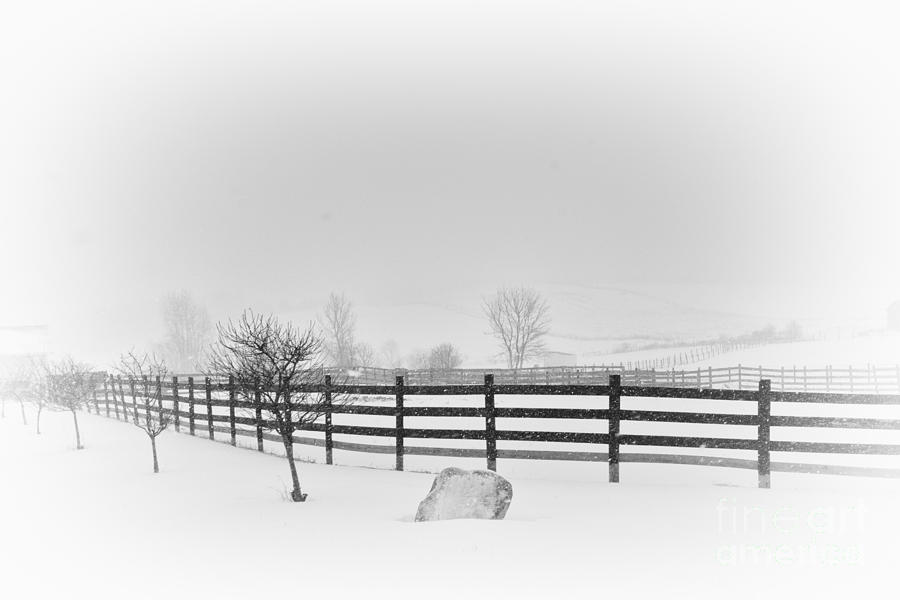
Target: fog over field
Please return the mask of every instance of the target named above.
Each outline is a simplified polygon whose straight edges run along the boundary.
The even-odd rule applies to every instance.
[[[250,307],[303,320],[316,314],[331,291],[344,291],[360,311],[359,329],[376,345],[393,338],[405,348],[453,338],[460,315],[480,317],[480,300],[501,285],[532,285],[550,296],[554,336],[595,338],[646,335],[707,336],[798,319],[817,331],[839,324],[855,329],[883,326],[885,307],[900,296],[900,244],[896,235],[898,148],[895,13],[882,3],[581,3],[356,2],[302,3],[65,3],[9,3],[2,19],[3,92],[0,107],[2,326],[47,325],[49,349],[108,362],[125,346],[147,344],[160,335],[159,300],[168,291],[188,289],[218,320]],[[472,357],[490,355],[490,341],[460,340]]]

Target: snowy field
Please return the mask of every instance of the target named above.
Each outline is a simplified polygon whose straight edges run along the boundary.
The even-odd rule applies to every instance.
[[[886,367],[900,364],[900,332],[882,332],[876,334],[845,339],[830,339],[775,343],[742,350],[726,352],[710,358],[679,366],[675,369],[734,367],[740,364],[747,368],[761,365],[766,368],[797,367],[821,368],[829,365],[842,368],[850,366],[861,369],[869,365]],[[580,356],[581,364],[615,364],[669,357],[681,353],[689,353],[693,348],[701,351],[702,347],[686,347],[664,348],[604,355]]]
[[[39,437],[8,408],[6,418],[0,421],[0,473],[3,493],[0,502],[0,598],[221,598],[330,596],[340,598],[562,597],[571,593],[639,598],[657,594],[703,598],[784,597],[793,592],[816,598],[865,593],[893,584],[900,519],[897,514],[900,486],[896,481],[774,474],[772,491],[709,481],[709,474],[731,470],[657,465],[623,465],[623,484],[611,485],[559,464],[501,461],[498,469],[512,481],[516,493],[506,521],[453,521],[423,524],[411,522],[417,506],[430,487],[432,474],[301,463],[301,481],[311,500],[301,505],[283,500],[288,481],[286,462],[280,457],[167,431],[160,439],[161,474],[152,475],[148,440],[135,426],[102,417],[81,415],[86,450],[75,451],[69,414],[47,413]],[[578,465],[605,473],[605,465]],[[805,490],[801,484],[814,479],[817,485]],[[555,477],[545,477],[548,467],[558,471]]]

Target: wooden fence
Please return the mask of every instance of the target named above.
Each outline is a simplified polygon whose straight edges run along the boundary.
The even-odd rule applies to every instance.
[[[681,370],[631,369],[626,365],[607,365],[572,367],[540,367],[517,369],[478,369],[422,370],[388,369],[370,367],[330,368],[326,370],[335,380],[367,385],[391,385],[397,375],[403,375],[408,385],[478,385],[487,373],[494,374],[497,384],[514,385],[607,385],[611,374],[619,374],[624,385],[651,387],[676,387],[689,388],[754,390],[761,379],[770,379],[774,391],[787,391],[837,393],[900,394],[900,365],[885,366],[845,367],[826,366],[821,368],[793,367],[768,368],[738,364],[730,367],[702,367]]]
[[[734,341],[700,345],[683,349],[677,349],[671,354],[642,359],[636,359],[622,363],[628,370],[636,369],[647,370],[668,370],[685,365],[709,360],[723,354],[759,347],[774,342],[754,341],[738,342]],[[622,352],[637,352],[649,350],[665,351],[666,346],[637,347],[632,350],[623,350]]]
[[[325,462],[332,465],[334,449],[396,455],[396,470],[404,468],[404,455],[480,458],[486,461],[487,469],[496,470],[498,459],[526,459],[607,462],[610,482],[618,482],[620,462],[702,465],[757,470],[759,487],[769,487],[771,471],[900,478],[900,469],[878,467],[829,465],[771,461],[771,452],[887,456],[900,455],[900,444],[843,443],[772,440],[771,431],[778,428],[839,428],[866,431],[900,431],[900,419],[772,415],[771,405],[781,403],[864,406],[900,406],[900,395],[805,393],[773,390],[769,379],[758,380],[754,390],[627,385],[620,374],[612,373],[605,384],[543,385],[497,383],[491,374],[484,375],[481,384],[441,385],[408,385],[400,375],[392,385],[333,385],[328,375],[323,385],[297,387],[298,392],[351,395],[353,402],[331,405],[321,419],[300,428],[324,434],[321,438],[294,435],[294,443],[324,447]],[[235,446],[240,435],[256,439],[257,450],[264,451],[264,440],[281,442],[281,437],[267,432],[267,422],[253,404],[236,400],[235,386],[231,381],[173,377],[171,382],[157,382],[163,389],[164,403],[158,410],[171,415],[174,429],[194,435],[204,433],[214,440],[218,434]],[[753,438],[620,434],[621,424],[628,421],[749,426],[757,430]],[[622,409],[622,397],[696,399],[754,403],[757,411],[743,414]],[[95,391],[88,410],[126,420],[140,418],[134,383],[109,377]],[[497,396],[574,396],[608,398],[606,408],[511,408],[495,406]],[[542,419],[607,423],[606,433],[536,430],[510,430],[497,428],[497,419]],[[621,448],[661,447],[755,451],[756,459],[728,458],[704,455],[620,452]],[[466,429],[407,427],[405,417],[465,417],[483,419],[484,428]],[[404,401],[407,396],[449,396],[483,397],[478,406],[407,406]],[[598,451],[529,450],[498,447],[498,442],[509,441],[594,444]],[[334,414],[393,416],[393,427],[333,424]],[[419,439],[438,440],[474,440],[484,443],[481,448],[460,448],[417,446],[408,442]],[[351,442],[334,436],[361,436],[390,439],[390,444]],[[394,401],[392,405],[373,405],[362,400],[372,396]]]

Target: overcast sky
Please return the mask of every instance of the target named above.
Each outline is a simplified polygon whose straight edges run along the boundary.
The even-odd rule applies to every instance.
[[[119,345],[131,327],[139,341],[152,335],[159,297],[168,290],[187,288],[220,315],[248,306],[281,312],[318,306],[331,289],[346,289],[359,303],[438,298],[453,289],[485,294],[499,283],[657,284],[818,286],[840,295],[840,281],[871,288],[887,300],[900,289],[900,264],[898,15],[889,3],[849,2],[379,2],[358,0],[318,2],[13,2],[0,9],[0,244],[0,325],[50,324],[74,351]]]

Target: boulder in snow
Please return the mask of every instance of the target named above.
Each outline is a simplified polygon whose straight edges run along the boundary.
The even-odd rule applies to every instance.
[[[443,469],[435,479],[428,495],[419,505],[415,521],[429,521],[466,518],[473,519],[503,519],[511,502],[513,490],[509,481],[491,471],[479,470],[469,471],[453,467]]]

